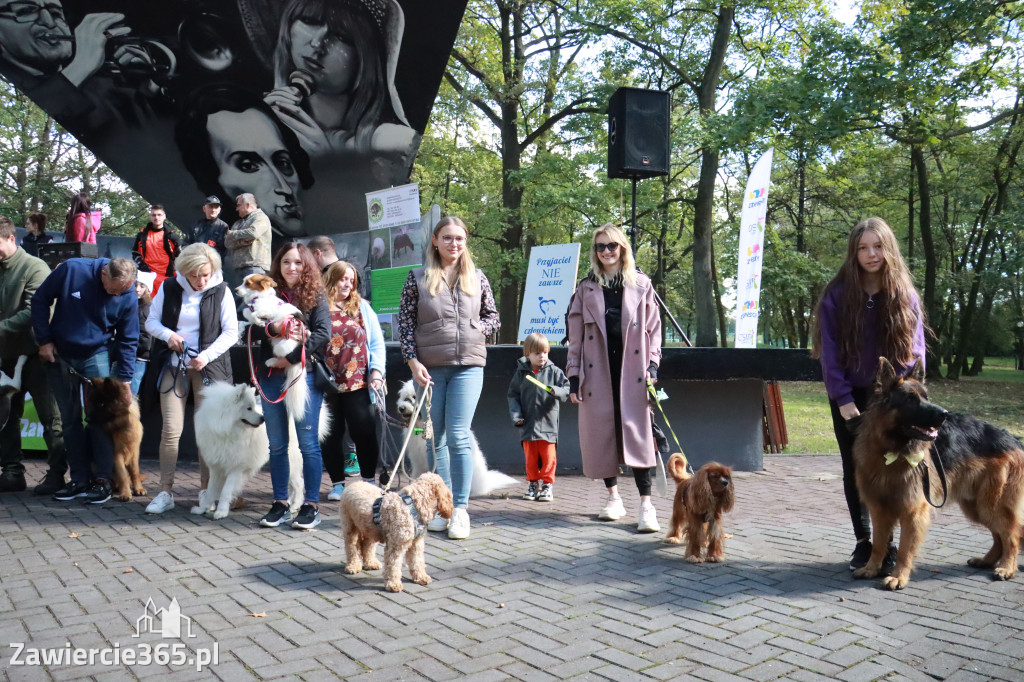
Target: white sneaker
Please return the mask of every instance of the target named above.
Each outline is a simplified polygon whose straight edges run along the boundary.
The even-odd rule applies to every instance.
[[[174,508],[174,504],[173,495],[165,491],[161,491],[147,506],[144,512],[151,514],[160,514]]]
[[[613,521],[622,518],[626,513],[621,497],[609,498],[605,506],[600,512],[598,516],[599,520]]]
[[[640,518],[637,527],[638,532],[645,533],[660,532],[660,526],[658,522],[656,508],[652,505],[642,505],[640,511]]]
[[[442,532],[448,529],[449,525],[449,519],[444,518],[437,513],[426,525],[427,530],[433,532]]]
[[[467,509],[459,508],[453,510],[452,517],[448,526],[448,538],[458,540],[469,538],[470,534],[470,521]]]

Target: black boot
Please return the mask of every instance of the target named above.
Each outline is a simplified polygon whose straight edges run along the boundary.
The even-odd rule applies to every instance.
[[[26,482],[24,473],[3,473],[0,477],[0,493],[9,492],[20,492],[26,490]]]
[[[38,496],[54,494],[65,486],[65,480],[63,474],[57,475],[52,472],[48,472],[40,483],[33,489],[33,494]]]

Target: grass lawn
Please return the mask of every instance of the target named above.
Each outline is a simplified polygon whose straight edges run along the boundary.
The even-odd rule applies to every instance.
[[[1024,435],[1024,371],[1015,371],[1013,358],[988,358],[982,375],[975,377],[963,377],[960,381],[930,380],[927,385],[930,400],[952,411],[966,412],[1006,429],[1015,435]],[[814,382],[786,382],[781,384],[784,411],[790,443],[784,452],[788,454],[819,453],[838,453],[823,383]]]

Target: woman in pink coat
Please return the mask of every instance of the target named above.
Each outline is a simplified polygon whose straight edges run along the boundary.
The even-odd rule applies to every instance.
[[[626,514],[617,486],[619,467],[624,464],[632,468],[641,502],[638,526],[639,532],[655,532],[660,529],[651,499],[651,475],[657,463],[650,408],[647,399],[647,380],[655,381],[661,356],[661,321],[651,282],[648,277],[636,270],[631,250],[624,234],[610,223],[595,230],[590,256],[591,272],[579,284],[570,304],[567,317],[569,345],[566,373],[570,381],[570,399],[579,406],[579,433],[584,475],[604,480],[609,497],[598,517],[602,520],[617,520]]]

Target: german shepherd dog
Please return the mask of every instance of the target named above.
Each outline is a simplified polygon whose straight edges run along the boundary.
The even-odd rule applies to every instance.
[[[139,457],[143,431],[138,403],[131,393],[129,385],[115,378],[92,378],[85,410],[90,423],[106,432],[112,438],[114,455],[113,468],[112,495],[122,501],[130,501],[133,495],[146,495],[142,482],[146,476],[140,472]]]
[[[915,557],[932,521],[923,478],[929,475],[933,500],[942,488],[930,471],[930,459],[938,459],[948,478],[948,498],[956,501],[967,518],[990,529],[994,544],[983,557],[969,559],[968,565],[978,568],[994,568],[994,579],[1009,580],[1015,575],[1024,509],[1024,455],[1020,442],[1004,430],[966,414],[952,413],[928,401],[921,362],[916,363],[908,378],[900,377],[886,359],[881,357],[875,379],[873,395],[864,413],[850,421],[856,435],[853,450],[857,488],[871,515],[873,530],[872,554],[867,564],[853,573],[855,579],[877,577],[897,522],[901,529],[897,562],[892,572],[882,583],[886,589],[897,590],[907,586]]]

